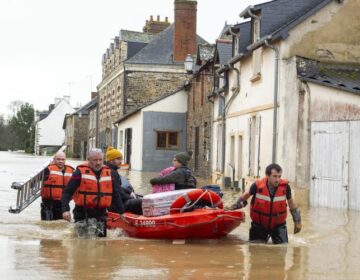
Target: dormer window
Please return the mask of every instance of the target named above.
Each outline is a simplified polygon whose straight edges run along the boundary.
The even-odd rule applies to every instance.
[[[240,40],[239,36],[240,38],[239,33],[237,36],[233,36],[233,56],[237,55],[239,52],[239,44]]]
[[[253,50],[252,55],[252,62],[253,74],[251,80],[253,82],[259,81],[261,78],[262,58],[262,47],[258,47],[260,48]],[[254,43],[260,40],[260,15],[255,15],[257,16],[252,18],[252,37],[253,43]]]
[[[253,43],[254,43],[260,39],[260,19],[258,16],[257,18],[253,18],[252,21],[252,25]]]

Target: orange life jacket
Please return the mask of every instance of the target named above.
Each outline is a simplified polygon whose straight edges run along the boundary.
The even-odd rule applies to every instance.
[[[279,185],[276,189],[275,194],[273,198],[271,198],[267,185],[267,179],[266,177],[261,180],[256,181],[257,190],[255,195],[252,201],[250,211],[250,216],[252,220],[256,223],[260,224],[268,229],[272,229],[279,225],[286,223],[287,211],[286,194],[288,182],[287,180],[281,179]]]
[[[71,178],[74,168],[70,166],[66,165],[64,166],[64,170],[61,170],[58,166],[54,164],[50,164],[47,168],[49,169],[49,177],[44,182],[41,191],[41,197],[44,199],[61,200],[63,188],[66,187]]]
[[[111,207],[113,187],[112,186],[111,169],[106,166],[102,167],[99,179],[96,176],[92,169],[86,164],[83,164],[77,167],[81,174],[81,181],[79,186],[73,198],[76,205],[81,207],[92,208],[99,208],[101,209]]]

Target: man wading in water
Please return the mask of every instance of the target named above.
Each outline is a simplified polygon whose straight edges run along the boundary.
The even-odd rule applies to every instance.
[[[68,185],[64,190],[62,198],[62,203],[63,219],[71,222],[71,217],[69,205],[70,200],[73,198],[76,206],[73,211],[75,222],[82,224],[86,227],[90,224],[92,226],[96,225],[97,236],[102,237],[106,236],[106,210],[113,204],[121,216],[125,212],[123,203],[118,191],[114,191],[117,186],[119,185],[118,178],[114,172],[115,172],[103,164],[103,152],[99,149],[93,149],[89,151],[88,164],[82,164],[77,167]]]
[[[287,180],[281,179],[282,169],[278,164],[272,164],[266,167],[266,176],[262,179],[257,181],[251,186],[249,191],[245,192],[234,205],[231,206],[231,209],[239,209],[247,205],[247,199],[251,196],[253,196],[251,201],[250,216],[252,220],[249,235],[249,240],[267,243],[270,237],[271,237],[274,244],[287,243],[288,239],[286,223],[287,211],[287,202],[294,222],[294,234],[300,232],[301,228],[301,219],[300,212],[296,205],[295,201],[292,197],[291,190]]]
[[[65,164],[66,156],[64,152],[57,152],[54,157],[53,163],[48,165],[44,172],[44,182],[41,188],[41,197],[42,201],[41,206],[41,220],[46,220],[48,221],[62,219],[62,210],[61,201],[63,189],[66,187],[72,175],[74,168],[70,166]]]

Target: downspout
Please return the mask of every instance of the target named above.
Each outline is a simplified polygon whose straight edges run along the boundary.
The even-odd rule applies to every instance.
[[[226,115],[229,108],[233,101],[236,97],[240,91],[240,71],[236,68],[233,65],[229,64],[229,69],[236,71],[237,75],[236,74],[237,80],[237,86],[230,90],[234,93],[233,94],[227,103],[225,103],[225,98],[224,94],[219,94],[220,98],[222,98],[224,106],[222,112],[222,125],[223,123],[222,130],[222,154],[221,171],[224,176],[225,174],[225,165],[226,141]]]
[[[270,44],[268,40],[265,40],[265,45],[275,51],[275,66],[274,87],[274,93],[273,108],[274,106],[273,113],[273,137],[272,158],[272,162],[274,163],[276,162],[277,146],[277,125],[278,99],[278,95],[279,87],[278,89],[279,69],[279,48],[275,47],[275,46]]]
[[[225,178],[225,160],[226,146],[225,142],[226,138],[226,114],[232,103],[240,91],[240,71],[231,64],[228,65],[230,69],[236,71],[237,83],[236,87],[231,89],[233,93],[228,102],[225,105],[225,97],[223,97],[224,99],[223,118],[222,117],[223,122],[222,141],[222,173]]]

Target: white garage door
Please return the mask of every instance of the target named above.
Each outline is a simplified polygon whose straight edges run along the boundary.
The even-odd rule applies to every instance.
[[[360,122],[351,122],[313,122],[311,125],[311,160],[310,173],[311,177],[310,202],[312,206],[322,207],[360,209],[360,193],[359,189],[360,177]]]

